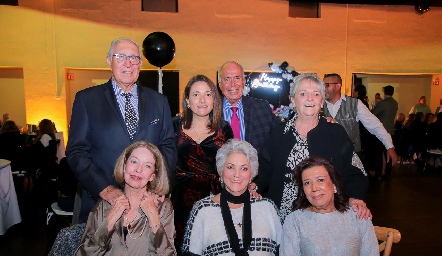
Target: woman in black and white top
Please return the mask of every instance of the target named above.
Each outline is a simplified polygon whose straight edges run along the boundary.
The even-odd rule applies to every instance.
[[[368,185],[368,178],[361,161],[354,151],[353,144],[342,125],[329,122],[319,114],[323,106],[325,97],[325,83],[314,74],[299,74],[295,79],[290,88],[290,98],[294,108],[295,115],[289,121],[275,126],[260,152],[259,157],[259,172],[258,177],[251,186],[258,185],[258,191],[264,197],[272,199],[278,207],[283,223],[286,216],[292,212],[292,204],[296,197],[297,187],[292,180],[292,171],[301,161],[310,156],[320,156],[331,160],[340,173],[345,191],[350,196],[350,206],[358,212],[358,217],[371,218],[371,213],[362,199],[364,199]]]
[[[216,164],[223,186],[222,192],[212,197],[207,197],[195,203],[190,215],[185,232],[182,251],[186,255],[276,255],[281,239],[282,227],[276,207],[270,199],[251,198],[248,188],[251,181],[257,174],[258,168],[258,161],[257,152],[248,142],[231,139],[218,150],[216,157]]]

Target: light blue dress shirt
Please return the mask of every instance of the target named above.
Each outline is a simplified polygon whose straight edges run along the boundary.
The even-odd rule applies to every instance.
[[[242,97],[237,104],[234,106],[238,108],[237,113],[239,119],[240,127],[240,132],[241,140],[245,142],[245,132],[244,117],[244,113],[242,101]],[[232,105],[229,103],[225,97],[223,99],[223,112],[224,120],[230,123],[231,125],[231,119],[233,114],[233,110],[231,109]]]

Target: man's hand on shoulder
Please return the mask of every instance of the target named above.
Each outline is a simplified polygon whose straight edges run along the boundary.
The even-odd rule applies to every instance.
[[[362,200],[354,198],[350,198],[349,200],[349,204],[352,209],[357,212],[357,217],[360,219],[372,219],[372,215],[370,210],[367,208],[366,203]]]
[[[107,187],[102,191],[99,194],[100,197],[108,202],[112,205],[114,205],[116,201],[119,197],[124,196],[124,194],[122,190],[111,185]]]
[[[331,117],[323,117],[328,121],[326,122],[333,123],[338,123],[338,121]]]

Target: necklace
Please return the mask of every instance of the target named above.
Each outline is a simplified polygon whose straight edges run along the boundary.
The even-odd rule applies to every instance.
[[[131,223],[134,221],[135,221],[135,219],[131,222],[130,222],[128,226],[127,227],[129,236],[134,240],[136,240],[142,236],[144,232],[147,225],[147,219],[146,217],[145,222],[143,226],[143,228],[139,236],[135,238],[133,237],[132,236],[132,235],[134,231],[132,229],[132,233],[130,230],[130,224]]]
[[[232,219],[234,223],[236,223],[235,225],[241,228],[243,224],[242,223],[243,208],[242,207],[235,209],[231,209]]]
[[[196,132],[195,126],[192,126],[192,128],[198,138],[199,139],[194,140],[198,143],[196,144],[199,144],[203,141],[202,137],[205,133],[203,132],[201,135],[201,137],[197,131]]]
[[[130,227],[131,224],[137,219],[139,219],[137,217],[139,216],[135,216],[132,221],[129,221],[128,217],[127,219],[127,215],[124,217],[127,223],[128,223],[128,227]]]
[[[124,218],[128,226],[130,226],[133,222],[141,217],[141,215],[137,212],[132,212],[132,214],[129,213],[129,212],[124,214]],[[133,218],[131,219],[133,220],[129,221],[129,217]]]

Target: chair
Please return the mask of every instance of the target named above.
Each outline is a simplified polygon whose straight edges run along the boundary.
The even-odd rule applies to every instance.
[[[429,164],[434,167],[435,170],[442,161],[442,150],[436,149],[431,149],[427,151],[427,155],[425,161],[423,170],[424,172],[427,168],[427,164]],[[433,159],[433,164],[430,163],[430,160]]]
[[[72,216],[73,214],[73,212],[63,211],[65,210],[63,210],[59,207],[57,202],[55,202],[51,204],[51,207],[54,213],[55,212],[57,215],[62,216]]]
[[[379,252],[380,252],[384,251],[383,256],[389,256],[391,252],[392,244],[394,243],[398,243],[401,239],[401,234],[398,230],[391,228],[376,226],[374,226],[375,233],[378,240],[382,242],[379,245]]]
[[[57,236],[53,245],[48,255],[49,256],[56,256],[73,255],[77,249],[80,244],[82,236],[85,230],[86,222],[82,224],[77,224],[70,227],[65,228],[61,229]]]

